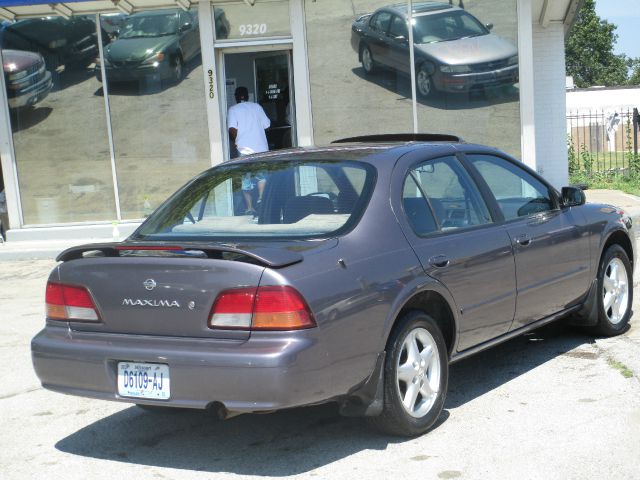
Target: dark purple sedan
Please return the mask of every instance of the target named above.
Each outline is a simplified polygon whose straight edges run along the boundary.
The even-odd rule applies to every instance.
[[[424,135],[394,136],[355,139],[326,148],[307,148],[256,155],[219,165],[198,176],[175,193],[124,242],[80,246],[61,253],[46,289],[46,327],[31,341],[34,367],[44,387],[59,392],[134,403],[151,410],[169,407],[216,409],[222,417],[337,401],[342,414],[366,416],[386,433],[415,436],[429,430],[441,413],[447,389],[449,364],[557,319],[566,319],[606,336],[625,332],[631,315],[634,248],[631,220],[615,207],[585,203],[583,191],[569,186],[558,192],[537,174],[500,151],[445,136]],[[245,214],[249,197],[257,213]]]

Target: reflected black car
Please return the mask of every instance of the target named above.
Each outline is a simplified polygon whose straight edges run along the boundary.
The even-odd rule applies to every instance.
[[[2,34],[2,47],[6,49],[22,50],[36,52],[42,55],[49,71],[53,71],[59,66],[64,65],[68,67],[89,65],[98,55],[98,46],[96,24],[92,16],[75,16],[68,19],[54,16],[21,20],[5,27]],[[103,42],[108,39],[107,35],[103,34]]]
[[[224,418],[241,413],[257,413],[337,401],[343,415],[366,415],[382,430],[396,435],[418,435],[430,429],[441,415],[447,391],[449,364],[563,317],[608,336],[626,332],[633,305],[634,232],[629,217],[614,207],[585,203],[584,192],[572,186],[558,190],[520,162],[495,149],[462,142],[452,136],[394,135],[343,140],[340,145],[263,153],[224,163],[198,175],[169,198],[124,242],[78,246],[61,253],[46,288],[46,323],[31,345],[34,368],[44,387],[58,392],[142,405],[147,410],[174,408],[215,409]],[[235,203],[254,195],[262,199],[255,215],[238,213]]]
[[[414,3],[413,16],[413,34],[415,58],[416,84],[418,93],[424,97],[429,97],[436,91],[465,93],[477,89],[505,85],[512,85],[518,82],[518,49],[510,42],[490,32],[494,25],[484,25],[472,15],[461,8],[442,3]],[[351,43],[366,73],[371,75],[378,66],[388,67],[404,74],[410,74],[410,57],[406,7],[396,5],[383,7],[370,14],[361,16],[353,22]]]
[[[200,53],[200,40],[197,16],[188,11],[174,9],[137,13],[125,18],[117,34],[117,39],[105,47],[104,52],[105,71],[109,80],[115,82],[138,81],[145,79],[179,81],[184,77],[184,65]],[[96,64],[96,77],[101,80],[100,64]]]

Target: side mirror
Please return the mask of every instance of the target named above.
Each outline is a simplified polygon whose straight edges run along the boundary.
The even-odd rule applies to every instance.
[[[185,32],[191,29],[192,26],[190,22],[189,24],[188,22],[184,24],[180,27],[180,32]]]
[[[561,206],[564,207],[578,206],[582,205],[586,203],[586,197],[584,193],[580,188],[573,186],[562,187],[561,196]]]
[[[494,24],[493,23],[489,23],[484,26],[490,31],[494,28]]]

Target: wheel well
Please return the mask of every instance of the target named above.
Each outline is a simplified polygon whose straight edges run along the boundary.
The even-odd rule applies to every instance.
[[[633,249],[630,241],[627,235],[623,231],[618,230],[618,231],[613,232],[607,240],[602,251],[602,255],[612,245],[617,244],[621,246],[626,252],[632,267],[634,266]]]
[[[454,344],[456,330],[454,317],[448,302],[438,293],[434,291],[425,291],[417,294],[410,299],[403,307],[396,318],[396,322],[402,315],[411,310],[420,310],[432,317],[437,323],[444,337],[449,355],[451,355]]]

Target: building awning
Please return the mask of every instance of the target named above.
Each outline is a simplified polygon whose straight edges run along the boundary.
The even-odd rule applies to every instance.
[[[60,15],[64,17],[70,17],[74,15],[114,12],[132,13],[137,11],[164,8],[179,7],[187,9],[196,4],[198,0],[74,0],[58,3],[41,0],[0,0],[0,19],[11,21],[31,17],[39,17],[51,15]]]

